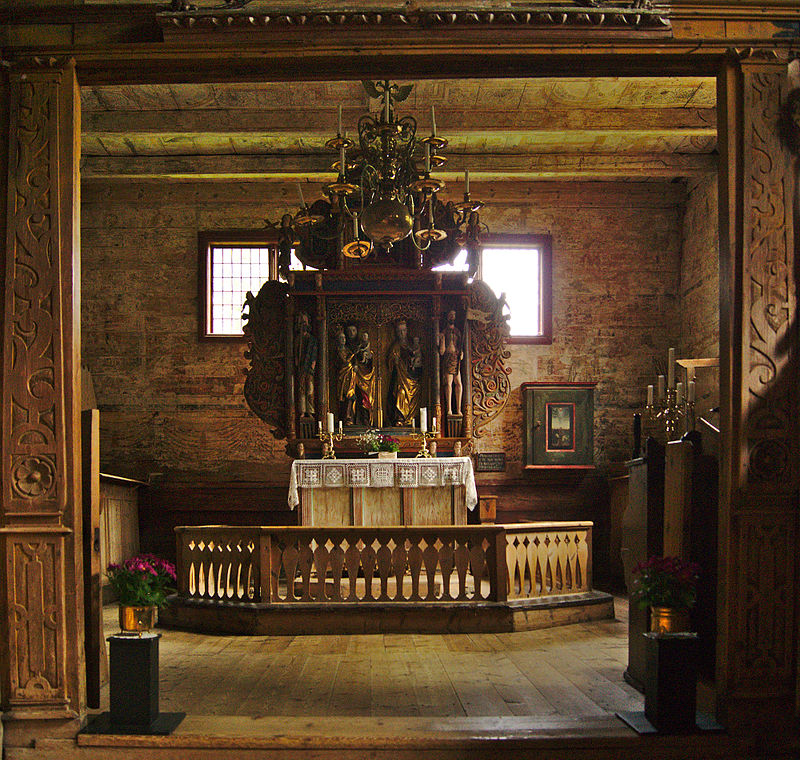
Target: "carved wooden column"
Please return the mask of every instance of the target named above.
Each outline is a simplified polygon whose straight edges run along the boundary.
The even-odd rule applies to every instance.
[[[752,59],[727,63],[719,79],[720,175],[720,304],[722,449],[720,483],[719,631],[717,653],[717,684],[723,716],[732,729],[742,725],[785,723],[791,720],[796,682],[797,532],[798,447],[797,442],[797,368],[798,330],[796,309],[793,195],[795,165],[780,137],[780,112],[786,96],[787,67],[776,59]]]
[[[8,184],[3,217],[5,226],[2,376],[2,498],[0,510],[0,690],[7,747],[27,744],[35,737],[75,731],[74,719],[83,711],[85,702],[81,538],[79,227],[79,189],[78,176],[80,108],[73,61],[28,59],[12,65],[3,86],[9,121],[3,125],[5,172]]]
[[[294,344],[295,328],[295,301],[293,297],[289,297],[287,301],[286,338],[285,377],[286,409],[287,418],[286,425],[288,442],[293,445],[297,435],[297,410],[295,394],[296,379],[295,374],[295,348]],[[303,393],[304,389],[299,390]]]

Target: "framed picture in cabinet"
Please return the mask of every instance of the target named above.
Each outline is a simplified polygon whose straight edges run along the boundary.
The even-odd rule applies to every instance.
[[[594,383],[570,383],[530,382],[522,384],[524,414],[525,468],[593,468]]]

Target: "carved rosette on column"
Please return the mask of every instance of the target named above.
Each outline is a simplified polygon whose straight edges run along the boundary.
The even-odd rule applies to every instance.
[[[741,293],[741,365],[735,367],[731,378],[734,418],[731,433],[730,511],[729,516],[730,553],[727,564],[727,620],[726,647],[728,700],[791,700],[794,689],[796,576],[797,406],[797,332],[795,300],[792,180],[792,160],[781,137],[781,107],[786,97],[787,69],[773,57],[744,60],[741,75],[744,148],[739,187],[743,201],[741,236],[741,280],[732,284]],[[735,200],[722,199],[730,205],[729,218],[735,218]]]
[[[2,566],[0,593],[0,707],[8,711],[7,740],[13,733],[13,718],[44,716],[67,718],[81,711],[83,702],[80,526],[79,390],[76,386],[79,347],[77,280],[77,140],[79,116],[74,68],[72,61],[29,59],[11,66],[6,85],[9,103],[5,270],[3,341],[2,508],[0,512],[0,559]]]

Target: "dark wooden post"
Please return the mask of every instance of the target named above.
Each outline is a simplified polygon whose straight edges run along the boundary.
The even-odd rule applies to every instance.
[[[7,191],[1,216],[5,226],[2,373],[2,496],[0,514],[0,706],[5,712],[4,746],[30,746],[35,739],[76,726],[85,708],[81,499],[79,235],[79,177],[80,101],[72,59],[20,59],[3,76],[3,97],[10,107],[0,118]]]
[[[787,96],[787,65],[777,58],[757,55],[741,61],[730,57],[718,77],[720,172],[720,342],[721,464],[720,477],[717,689],[724,722],[741,730],[748,725],[788,724],[795,708],[797,641],[797,492],[798,488],[797,379],[798,332],[796,302],[793,192],[796,168],[781,138],[781,110]]]
[[[471,334],[470,321],[465,316],[463,334],[463,345],[464,357],[461,363],[462,383],[462,411],[464,420],[462,435],[471,439],[473,429],[472,410],[472,367]],[[469,304],[468,299],[465,299],[465,313],[468,308]]]
[[[297,412],[295,396],[295,378],[294,373],[295,367],[294,360],[295,350],[294,343],[295,299],[290,296],[287,301],[286,314],[286,345],[285,368],[285,383],[287,423],[287,438],[291,442],[297,438]]]

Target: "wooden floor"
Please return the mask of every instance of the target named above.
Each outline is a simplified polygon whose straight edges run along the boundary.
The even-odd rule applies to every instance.
[[[536,631],[498,634],[301,636],[213,636],[170,630],[162,630],[160,682],[161,711],[183,711],[191,715],[253,717],[287,716],[442,717],[519,716],[566,718],[607,716],[619,710],[642,710],[642,696],[622,680],[627,656],[626,600],[616,599],[617,620],[571,625]],[[107,634],[117,632],[114,606],[106,609]]]

